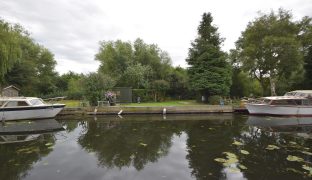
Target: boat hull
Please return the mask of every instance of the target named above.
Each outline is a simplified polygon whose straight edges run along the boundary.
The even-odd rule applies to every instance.
[[[5,121],[9,120],[13,120],[32,119],[36,119],[53,118],[66,106],[64,105],[45,105],[43,106],[38,106],[24,107],[4,108],[0,108],[0,120],[5,120]]]
[[[250,103],[246,104],[246,107],[249,113],[249,114],[258,115],[268,115],[287,116],[312,116],[312,106],[280,106],[276,105],[260,104],[253,104]]]

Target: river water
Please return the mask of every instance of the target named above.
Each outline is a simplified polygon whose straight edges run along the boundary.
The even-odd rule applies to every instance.
[[[66,129],[52,132],[20,133],[0,134],[0,179],[9,180],[19,179],[32,180],[53,180],[57,179],[72,180],[152,180],[235,179],[311,179],[312,173],[312,118],[297,118],[263,117],[227,114],[213,114],[209,115],[184,115],[114,116],[62,117],[56,121]],[[34,129],[34,122],[29,121],[21,122],[8,122],[1,127],[14,126],[18,123],[31,124]]]

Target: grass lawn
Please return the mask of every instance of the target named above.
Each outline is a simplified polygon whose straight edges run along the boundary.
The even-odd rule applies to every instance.
[[[157,102],[149,102],[137,103],[121,104],[121,106],[187,106],[200,105],[204,105],[204,104],[196,102],[195,100],[175,100],[177,101],[173,101]]]
[[[185,106],[202,105],[207,105],[205,104],[199,103],[194,100],[176,100],[174,101],[156,102],[152,102],[134,103],[124,104],[120,104],[120,106]],[[80,100],[60,100],[62,101],[57,101],[52,103],[57,103],[66,104],[66,107],[79,107],[80,103]]]
[[[52,103],[58,103],[67,105],[65,106],[67,107],[79,107],[80,103],[80,100],[60,100],[62,101],[57,101]]]

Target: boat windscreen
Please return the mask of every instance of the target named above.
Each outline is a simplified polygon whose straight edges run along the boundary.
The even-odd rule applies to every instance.
[[[40,99],[32,99],[31,101],[30,99],[30,103],[33,105],[44,105],[44,102]]]

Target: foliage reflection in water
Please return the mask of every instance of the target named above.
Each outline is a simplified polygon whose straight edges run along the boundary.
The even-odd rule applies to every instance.
[[[236,179],[310,179],[312,162],[312,118],[280,118],[248,116],[226,114],[224,115],[172,115],[164,117],[159,115],[151,116],[100,116],[93,118],[75,119],[71,117],[60,119],[59,123],[66,127],[66,131],[41,134],[39,138],[26,142],[0,145],[0,177],[6,179],[117,179]]]

